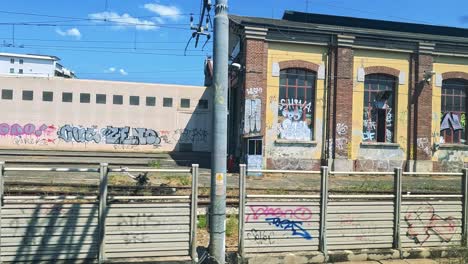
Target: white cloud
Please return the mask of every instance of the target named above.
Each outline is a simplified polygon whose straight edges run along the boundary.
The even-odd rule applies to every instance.
[[[81,38],[81,34],[79,30],[76,28],[71,28],[69,29],[64,31],[59,28],[55,29],[56,33],[62,36],[69,36],[77,38],[75,39],[79,39]]]
[[[128,75],[128,74],[124,69],[120,69],[119,72],[121,75]]]
[[[115,72],[116,68],[115,67],[111,67],[106,71],[111,72]]]
[[[88,17],[101,23],[104,22],[109,22],[113,23],[115,29],[122,29],[130,27],[132,28],[136,27],[137,30],[154,30],[158,28],[153,21],[143,20],[133,17],[126,13],[120,15],[114,12],[108,12],[104,12],[89,14]]]
[[[144,8],[151,12],[152,12],[162,17],[170,19],[176,21],[180,19],[181,17],[181,12],[179,8],[175,6],[167,5],[163,5],[155,3],[149,3],[144,5]]]

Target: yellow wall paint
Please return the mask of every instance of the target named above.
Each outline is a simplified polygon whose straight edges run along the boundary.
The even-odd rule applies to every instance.
[[[353,74],[354,78],[353,99],[353,112],[351,156],[352,160],[358,158],[360,146],[362,141],[363,119],[364,87],[364,82],[357,82],[357,76],[358,68],[363,67],[363,68],[371,66],[385,66],[399,70],[405,74],[405,84],[397,84],[397,89],[396,106],[397,112],[393,117],[395,121],[394,135],[394,139],[406,153],[407,138],[408,102],[409,64],[409,54],[387,52],[383,51],[376,51],[354,50],[354,65]]]
[[[442,74],[455,71],[464,72],[468,73],[468,58],[461,58],[442,56],[434,57],[433,70],[438,74]],[[441,109],[441,87],[436,86],[435,77],[434,77],[432,82],[433,86],[432,107],[432,131],[433,135],[431,140],[432,144],[440,142],[438,136],[440,132],[440,124],[442,116]],[[433,156],[433,160],[437,162],[439,151],[436,151]],[[468,163],[468,156],[463,160]]]
[[[276,146],[269,144],[277,139],[277,110],[275,110],[279,104],[279,77],[272,77],[272,63],[292,60],[302,60],[320,65],[323,64],[326,68],[327,54],[327,48],[315,46],[296,44],[273,43],[269,43],[268,52],[267,82],[266,111],[266,127],[267,131],[265,139],[266,148],[270,148],[274,149]],[[313,146],[304,146],[301,151],[302,157],[297,158],[320,159],[322,140],[323,110],[325,100],[324,96],[325,80],[321,80],[317,79],[316,88],[315,121],[315,125],[313,133],[313,138],[318,142]],[[269,157],[267,149],[266,156]]]

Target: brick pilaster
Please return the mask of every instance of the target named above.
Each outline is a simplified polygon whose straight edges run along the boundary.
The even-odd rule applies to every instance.
[[[349,36],[338,36],[338,38],[335,59],[336,59],[334,77],[335,81],[334,102],[335,108],[334,115],[335,115],[332,135],[334,142],[333,146],[335,159],[348,159],[350,156],[350,149],[349,147],[352,143],[352,112],[353,90],[353,67],[354,55],[352,45],[354,38]]]
[[[265,131],[266,108],[267,72],[268,46],[267,42],[265,41],[266,33],[266,29],[246,27],[245,30],[244,49],[245,53],[245,81],[244,90],[245,100],[260,99],[261,105],[260,118],[261,116],[261,128],[258,132],[252,133],[243,133],[247,136],[259,136],[264,135]],[[247,120],[243,121],[247,123]]]
[[[432,97],[433,93],[432,88],[432,82],[435,77],[434,75],[429,82],[424,79],[425,73],[431,73],[433,69],[433,57],[431,53],[431,46],[433,50],[433,45],[421,42],[418,54],[413,54],[414,72],[414,84],[411,90],[412,94],[412,100],[414,112],[413,114],[414,120],[412,130],[413,128],[412,147],[413,159],[420,161],[431,160],[433,152],[431,143],[432,133]]]

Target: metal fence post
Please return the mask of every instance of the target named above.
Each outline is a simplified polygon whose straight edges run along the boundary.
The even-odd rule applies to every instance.
[[[190,249],[192,261],[194,263],[198,263],[197,244],[197,220],[198,192],[198,184],[199,168],[199,164],[192,164],[192,181],[191,204],[191,216],[190,214],[191,221],[190,230],[191,228],[190,237]]]
[[[468,168],[463,168],[462,185],[463,204],[462,211],[462,246],[467,248],[468,244]]]
[[[402,168],[394,168],[394,220],[393,227],[394,225],[393,240],[393,248],[398,250],[401,248],[400,229],[400,217],[401,213],[402,191],[402,184],[401,180],[402,176]]]
[[[239,255],[240,255],[242,259],[244,255],[244,239],[245,229],[244,231],[245,225],[245,206],[246,190],[245,186],[246,172],[246,165],[244,164],[240,164],[239,186],[239,202],[238,211],[239,209],[238,218],[239,216],[238,223],[238,233],[239,231],[238,238],[238,247]]]
[[[2,208],[4,204],[4,172],[5,162],[1,161],[3,162],[0,162],[0,263],[2,263],[1,250],[2,246],[1,244],[2,228],[1,224],[2,214]]]
[[[100,263],[104,263],[105,259],[106,259],[105,254],[105,242],[106,224],[107,204],[108,182],[108,163],[101,163],[99,171],[100,173],[99,196],[99,206],[98,237],[99,250],[98,261]]]
[[[319,249],[324,255],[326,261],[328,257],[327,246],[327,215],[328,193],[328,184],[329,168],[326,166],[321,166],[321,186],[320,193],[321,191],[320,198],[320,234]]]

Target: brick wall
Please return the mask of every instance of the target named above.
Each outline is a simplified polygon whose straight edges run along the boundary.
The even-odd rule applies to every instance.
[[[416,79],[413,96],[415,96],[416,101],[414,117],[415,117],[414,127],[416,134],[416,154],[415,156],[417,160],[431,160],[432,154],[432,147],[431,143],[432,131],[432,83],[424,81],[424,72],[430,72],[433,68],[433,58],[431,55],[419,54],[415,56],[417,68],[415,69]]]
[[[353,49],[346,47],[338,47],[336,50],[335,81],[335,92],[334,96],[335,100],[334,123],[332,135],[334,139],[334,143],[335,159],[347,159],[350,155],[348,145],[351,145],[352,135],[351,131],[352,127],[352,120],[353,76],[353,62],[354,58]],[[346,127],[347,129],[345,133],[341,132],[342,130],[336,128]]]
[[[264,135],[265,131],[265,110],[267,82],[267,70],[268,48],[268,44],[264,40],[254,39],[246,39],[244,43],[245,47],[245,84],[244,88],[245,99],[253,99],[257,98],[261,99],[261,114],[262,126],[259,135]],[[261,92],[256,95],[250,94],[247,91],[252,88],[261,88]]]

